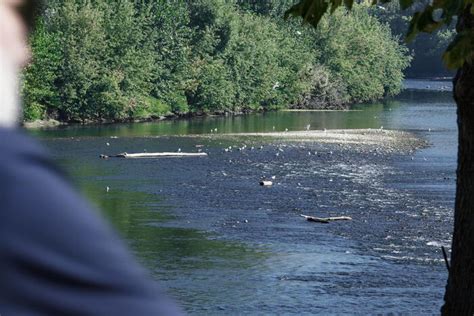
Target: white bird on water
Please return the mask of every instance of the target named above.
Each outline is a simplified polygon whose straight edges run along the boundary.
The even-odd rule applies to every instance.
[[[306,127],[306,130],[309,131],[311,127],[311,126],[309,123]]]
[[[178,148],[178,153],[182,152],[181,151],[181,148]]]
[[[108,193],[110,190],[109,186],[106,187],[106,192]]]
[[[107,141],[106,146],[110,146],[110,142],[109,144]]]

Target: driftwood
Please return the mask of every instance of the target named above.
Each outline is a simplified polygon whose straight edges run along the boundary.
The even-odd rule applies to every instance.
[[[304,217],[307,221],[315,222],[320,223],[328,223],[332,221],[351,220],[353,218],[346,216],[331,217],[323,218],[305,215],[301,214],[300,216]]]
[[[123,153],[116,155],[109,156],[107,155],[100,155],[100,158],[104,159],[111,158],[124,158],[128,159],[147,158],[151,158],[174,157],[200,157],[207,156],[207,153],[200,152],[198,153],[192,153],[172,152],[161,152],[157,153],[133,153],[131,154],[127,153]]]

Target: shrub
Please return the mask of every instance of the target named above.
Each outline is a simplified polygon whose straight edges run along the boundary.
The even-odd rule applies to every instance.
[[[388,25],[382,24],[374,17],[370,15],[365,5],[358,5],[354,11],[348,14],[344,9],[340,9],[332,15],[323,19],[317,33],[318,46],[321,51],[321,63],[327,67],[329,71],[339,76],[346,85],[351,102],[371,101],[381,98],[386,95],[393,95],[401,91],[403,78],[403,70],[409,66],[410,59],[407,48],[399,43],[399,39],[392,35]]]
[[[301,96],[298,102],[294,107],[299,108],[319,109],[322,108],[333,108],[340,109],[345,107],[349,101],[349,96],[346,85],[343,80],[337,77],[337,75],[332,74],[324,67],[320,65],[316,65],[310,70],[311,74],[310,78],[311,90]]]
[[[220,1],[202,0],[193,3],[192,8],[197,12],[192,25],[196,32],[193,38],[194,48],[193,54],[194,58],[193,66],[196,70],[187,93],[189,105],[194,111],[213,112],[231,111],[238,112],[252,110],[273,109],[286,107],[297,100],[300,94],[308,90],[309,86],[303,74],[314,58],[310,46],[301,46],[293,37],[288,36],[287,29],[281,26],[270,18],[240,11],[233,5]]]

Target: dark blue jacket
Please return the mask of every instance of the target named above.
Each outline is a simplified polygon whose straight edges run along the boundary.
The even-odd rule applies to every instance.
[[[17,131],[0,129],[0,316],[40,315],[177,315],[181,312],[156,287],[150,276],[139,266],[118,238],[62,176],[41,146]]]

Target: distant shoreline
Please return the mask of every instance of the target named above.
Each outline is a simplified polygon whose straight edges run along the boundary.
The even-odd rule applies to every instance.
[[[237,113],[212,113],[208,114],[196,113],[187,113],[182,115],[170,113],[154,118],[132,119],[105,121],[68,122],[64,122],[53,119],[47,120],[39,120],[28,122],[23,122],[22,126],[27,129],[51,129],[70,126],[100,126],[118,124],[147,123],[145,122],[160,122],[170,120],[174,120],[190,118],[220,116],[233,116],[244,115],[254,113],[259,113],[259,111],[251,111],[253,112]],[[406,78],[404,82],[404,86],[403,90],[420,90],[438,92],[450,92],[452,87],[443,83],[451,81],[452,77],[436,77],[434,78],[428,78],[424,79],[420,78]],[[335,108],[314,108],[300,109],[296,108],[280,109],[275,111],[288,112],[353,112],[362,111],[349,108],[353,105],[348,104],[346,108],[337,109]],[[434,83],[433,85],[427,84],[423,84],[423,82],[430,82]],[[409,83],[418,83],[418,85],[414,85]],[[273,110],[263,111],[262,113],[271,111]]]

